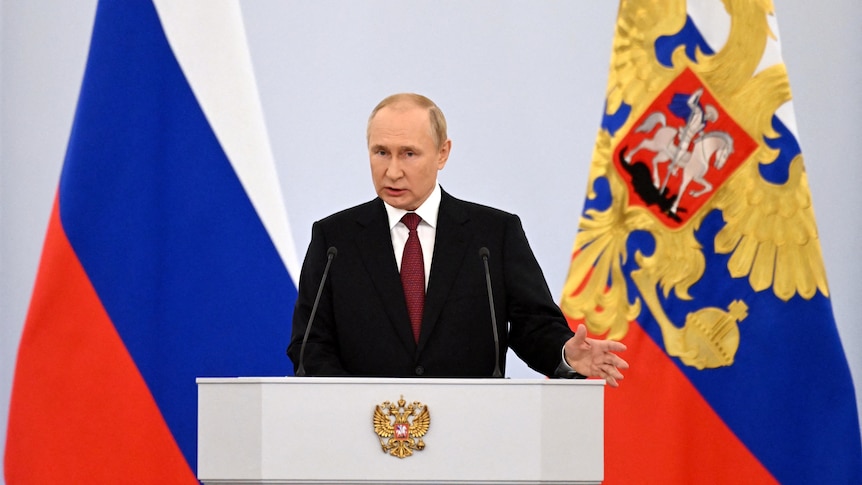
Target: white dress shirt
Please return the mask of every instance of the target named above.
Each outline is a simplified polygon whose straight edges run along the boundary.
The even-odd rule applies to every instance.
[[[436,184],[432,192],[425,201],[415,212],[421,219],[417,231],[422,249],[425,275],[425,288],[427,289],[436,236],[437,222],[441,197],[441,190],[439,184]],[[390,232],[394,253],[398,267],[400,271],[403,252],[409,233],[408,228],[401,222],[401,218],[410,211],[396,208],[384,202],[388,217]]]

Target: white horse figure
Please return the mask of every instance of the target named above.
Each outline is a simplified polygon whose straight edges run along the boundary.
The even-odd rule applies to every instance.
[[[668,177],[679,168],[682,167],[682,181],[679,188],[678,193],[670,212],[675,214],[686,189],[691,181],[695,181],[703,187],[699,190],[693,190],[688,193],[693,197],[699,197],[713,189],[712,185],[704,178],[709,168],[710,160],[714,158],[715,168],[720,170],[733,152],[733,139],[728,133],[721,131],[712,131],[704,134],[695,142],[692,153],[684,157],[678,167],[670,167],[661,190],[665,189]]]
[[[631,151],[624,156],[627,163],[631,163],[633,156],[642,149],[646,149],[655,153],[651,163],[652,167],[652,173],[653,185],[658,189],[661,185],[658,169],[660,164],[666,163],[674,159],[679,149],[674,142],[674,140],[678,132],[677,128],[666,126],[666,119],[664,114],[660,112],[655,112],[650,115],[641,125],[636,128],[635,132],[640,133],[650,133],[659,123],[662,127],[657,130],[653,137],[644,139]]]
[[[733,139],[728,133],[721,131],[711,131],[700,136],[694,144],[693,151],[677,154],[680,150],[674,141],[679,132],[677,128],[666,126],[666,116],[660,112],[654,112],[634,131],[648,134],[658,125],[662,125],[652,137],[644,139],[631,151],[625,155],[625,161],[629,164],[637,152],[643,149],[656,153],[651,162],[653,183],[660,193],[664,192],[671,175],[675,175],[681,167],[683,171],[679,192],[669,212],[676,213],[681,199],[690,182],[694,181],[702,186],[702,190],[692,191],[688,195],[698,197],[712,190],[713,186],[704,177],[708,170],[710,161],[715,154],[715,167],[720,170],[733,152]],[[659,165],[674,161],[668,168],[663,183],[659,176]]]

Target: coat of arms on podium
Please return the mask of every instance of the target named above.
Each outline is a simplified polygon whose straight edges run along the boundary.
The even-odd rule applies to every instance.
[[[430,414],[427,406],[419,402],[407,404],[402,395],[396,404],[386,401],[376,406],[374,411],[373,420],[374,431],[378,435],[383,452],[402,459],[413,455],[414,451],[424,450],[425,444],[422,438],[428,432],[430,425]]]

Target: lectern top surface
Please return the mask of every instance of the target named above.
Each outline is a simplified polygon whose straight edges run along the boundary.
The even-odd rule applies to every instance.
[[[479,385],[534,386],[557,386],[561,385],[598,386],[604,386],[606,381],[598,379],[550,379],[530,378],[510,379],[474,378],[376,378],[354,377],[212,377],[202,378],[198,377],[195,381],[199,384],[217,384],[226,383],[237,384],[241,383],[256,384],[334,384],[438,384],[474,386]]]

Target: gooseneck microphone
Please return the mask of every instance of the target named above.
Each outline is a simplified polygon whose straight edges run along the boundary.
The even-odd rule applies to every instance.
[[[500,359],[499,354],[499,339],[493,295],[488,261],[489,257],[489,250],[485,247],[481,247],[479,250],[479,257],[483,260],[484,266],[490,310],[494,341],[495,359],[495,366],[492,377],[498,378],[503,377],[501,372],[499,363]]]
[[[307,342],[314,320],[322,293],[328,274],[332,262],[337,255],[337,250],[333,245],[327,249],[327,261],[313,305],[311,312],[304,334],[300,351],[299,364],[294,376],[304,377],[306,373],[304,367],[304,355]]]

